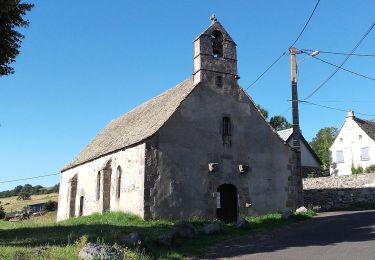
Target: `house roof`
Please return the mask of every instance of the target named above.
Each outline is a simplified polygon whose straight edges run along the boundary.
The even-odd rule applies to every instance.
[[[358,117],[354,117],[355,122],[360,126],[360,127],[369,137],[375,141],[375,122],[373,121],[366,120],[357,118]]]
[[[277,132],[282,139],[287,143],[289,142],[292,137],[293,132],[293,128],[290,128],[286,129],[278,131]],[[322,164],[321,160],[320,159],[314,151],[306,140],[301,133],[301,141],[305,143],[305,145],[316,160],[321,164]]]
[[[74,159],[61,170],[62,172],[84,163],[140,142],[152,136],[170,117],[177,109],[183,100],[189,95],[196,85],[193,84],[193,77],[191,77],[158,96],[144,103],[133,110],[111,121]]]
[[[286,129],[278,131],[277,132],[282,139],[286,142],[288,141],[288,140],[291,136],[293,132],[293,128],[289,128],[287,129]]]

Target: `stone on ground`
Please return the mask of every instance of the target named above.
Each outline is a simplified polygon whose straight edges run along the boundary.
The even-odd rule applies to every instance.
[[[132,232],[123,236],[120,236],[119,241],[120,243],[129,247],[134,247],[139,246],[142,244],[142,240],[140,235],[137,231],[133,231],[135,232]]]
[[[306,207],[303,206],[299,208],[296,210],[296,213],[304,213],[308,211]]]
[[[87,243],[79,252],[79,256],[78,254],[79,259],[87,260],[100,259],[109,259],[118,260],[123,259],[123,255],[122,252],[115,248],[115,247],[103,244],[101,244]]]
[[[209,223],[211,224],[207,224],[203,227],[202,232],[207,235],[212,234],[213,234],[217,233],[221,231],[221,227],[219,223]]]
[[[293,215],[293,212],[290,210],[285,211],[283,212],[281,218],[282,216],[282,219],[286,220],[290,219]]]
[[[241,217],[239,217],[236,224],[237,228],[247,228],[250,224],[245,218]]]
[[[175,238],[176,234],[174,230],[172,230],[168,232],[159,236],[154,240],[156,244],[168,247],[172,246],[173,242]]]
[[[185,238],[189,238],[193,237],[196,233],[196,229],[195,228],[190,222],[182,220],[181,220],[177,222],[176,222],[173,228],[175,235],[181,237]]]

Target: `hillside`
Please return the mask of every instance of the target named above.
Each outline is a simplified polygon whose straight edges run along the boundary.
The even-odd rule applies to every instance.
[[[16,210],[21,209],[26,206],[30,204],[41,203],[46,202],[50,200],[54,201],[58,201],[58,193],[49,193],[51,194],[47,194],[31,195],[31,200],[17,200],[18,196],[7,197],[5,198],[0,198],[0,205],[3,206],[4,210],[7,212],[15,211]]]

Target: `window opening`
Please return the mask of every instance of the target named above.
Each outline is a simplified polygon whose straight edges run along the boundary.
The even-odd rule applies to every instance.
[[[224,117],[223,116],[222,125],[222,129],[223,145],[227,145],[230,146],[231,144],[231,122],[230,117],[226,117],[228,116]]]
[[[121,192],[121,183],[122,171],[120,166],[118,166],[117,171],[117,179],[116,194],[117,198],[120,198]]]
[[[211,35],[212,39],[212,43],[213,55],[215,58],[221,58],[223,55],[223,36],[221,32],[217,30],[214,30]]]
[[[102,173],[98,172],[97,179],[97,188],[96,190],[97,194],[96,195],[98,201],[100,198],[100,194],[101,178],[101,174]]]
[[[360,149],[361,159],[362,161],[366,161],[370,160],[369,147],[364,147]]]
[[[337,152],[336,150],[336,162],[339,163],[344,163],[344,155],[342,150],[338,150]]]
[[[222,88],[223,84],[223,80],[222,76],[216,76],[216,85],[218,88]]]

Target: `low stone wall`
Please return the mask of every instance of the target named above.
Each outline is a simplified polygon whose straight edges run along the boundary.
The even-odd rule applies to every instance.
[[[375,206],[375,173],[369,173],[367,174],[363,174],[344,176],[335,176],[315,178],[309,178],[303,179],[304,195],[304,204],[307,205],[318,206],[324,211],[335,209],[356,207],[361,206]]]

